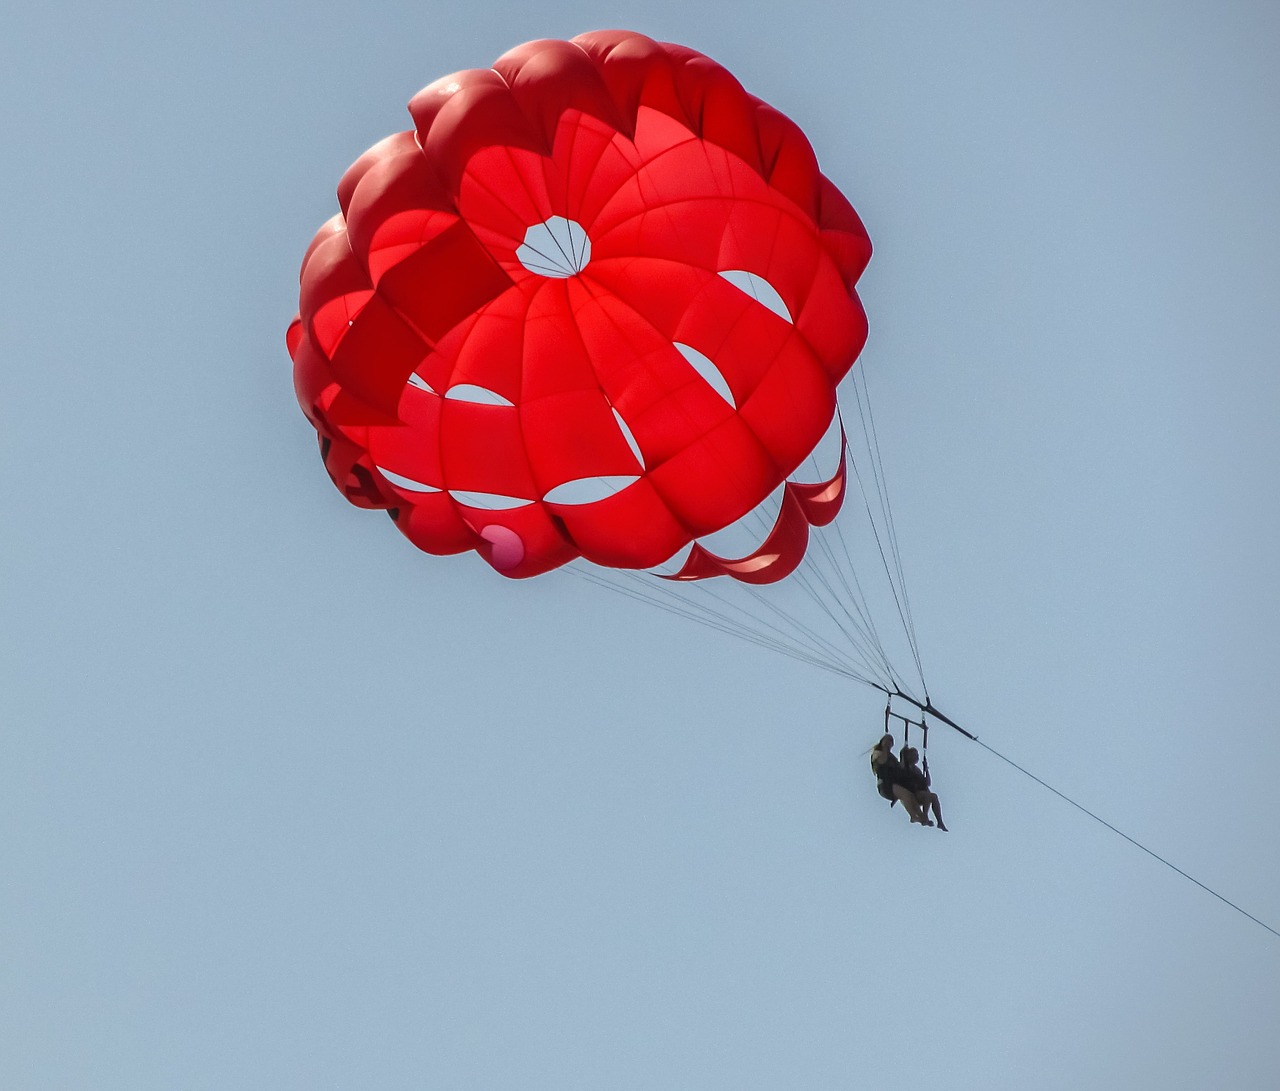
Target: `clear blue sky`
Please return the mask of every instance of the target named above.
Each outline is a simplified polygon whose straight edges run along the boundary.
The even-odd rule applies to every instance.
[[[1275,926],[1280,919],[1274,802],[1280,742],[1273,690],[1280,645],[1280,368],[1279,10],[1267,3],[675,3],[35,4],[6,15],[0,43],[5,341],[0,367],[0,868],[0,1086],[18,1091],[780,1088],[1272,1088],[1280,1086],[1280,942],[958,736],[930,749],[953,832],[912,830],[873,795],[861,756],[879,729],[876,694],[562,577],[511,585],[474,558],[420,557],[381,516],[349,508],[328,482],[293,394],[283,331],[296,306],[297,266],[346,166],[372,142],[410,123],[403,105],[421,85],[528,40],[620,25],[702,49],[806,128],[824,168],[863,214],[877,251],[862,285],[872,329],[866,360],[932,695],[990,743]]]

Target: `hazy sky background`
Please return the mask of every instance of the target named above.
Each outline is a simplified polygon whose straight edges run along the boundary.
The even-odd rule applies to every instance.
[[[1280,928],[1274,773],[1280,762],[1273,682],[1280,653],[1280,429],[1280,217],[1280,9],[1269,3],[569,3],[28,5],[4,17],[0,56],[4,167],[0,596],[0,1085],[20,1091],[601,1088],[1268,1088],[1280,1087],[1280,942],[961,737],[935,737],[930,753],[952,833],[914,830],[874,795],[862,755],[881,723],[877,694],[559,575],[513,585],[475,559],[420,556],[381,515],[351,509],[327,480],[293,391],[283,332],[296,307],[297,266],[346,166],[369,145],[410,123],[404,104],[425,83],[529,40],[618,25],[701,49],[798,122],[866,222],[877,251],[860,287],[871,319],[868,367],[917,625],[934,700],[996,747],[1258,916]]]

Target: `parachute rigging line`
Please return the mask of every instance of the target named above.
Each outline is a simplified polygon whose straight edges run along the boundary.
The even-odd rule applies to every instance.
[[[818,536],[819,548],[823,552],[844,589],[844,597],[838,600],[857,632],[883,656],[883,647],[873,619],[866,606],[866,597],[859,580],[841,525],[837,522],[835,526],[836,536],[841,545],[845,562],[843,566],[838,563],[827,536]],[[845,605],[846,601],[850,602],[859,615],[855,620]],[[887,672],[892,674],[892,667],[884,657],[883,664]]]
[[[733,602],[703,581],[680,585],[678,591],[649,575],[622,570],[587,570],[570,565],[565,570],[596,585],[656,607],[664,611],[850,679],[883,690],[899,681],[878,641],[862,641],[845,626],[837,624],[837,631],[851,646],[844,651],[792,613],[785,610],[768,597],[768,589],[738,584],[731,589],[735,594],[749,596],[745,602]],[[812,585],[794,573],[789,581],[819,605],[830,620],[839,623]],[[816,573],[815,578],[829,588],[828,578]],[[756,603],[757,610],[748,609],[747,602]],[[808,557],[801,568],[810,565]]]
[[[905,579],[878,441],[870,408],[870,394],[866,387],[865,364],[854,372],[852,384],[862,426],[862,432],[868,448],[871,474],[885,527],[884,537],[894,558],[893,571],[886,556],[880,530],[872,510],[863,476],[858,467],[859,461],[850,454],[850,459],[884,570],[890,586],[899,617],[908,640],[923,690],[927,698],[927,688],[913,620],[907,596]],[[862,391],[858,387],[859,376],[862,382]]]
[[[883,672],[899,689],[902,684],[887,655],[876,627],[839,519],[831,526],[841,547],[843,563],[836,557],[829,533],[819,533],[814,536],[819,552],[840,585],[841,593],[832,592],[817,563],[813,567],[829,590],[831,597],[849,621],[851,629],[841,627],[852,644],[858,648],[864,659],[875,658]],[[811,457],[811,463],[818,472],[817,460]]]
[[[867,430],[872,440],[873,454],[873,468],[876,472],[877,486],[881,493],[882,504],[885,512],[888,535],[894,560],[905,613],[905,627],[927,700],[928,696],[913,615],[906,585],[905,572],[889,498],[888,481],[884,468],[867,382],[865,365],[854,375],[855,398],[858,392],[858,380],[861,379],[863,397],[865,401],[867,418]]]
[[[858,681],[867,681],[843,664],[843,658],[827,654],[800,643],[764,618],[752,614],[736,604],[724,604],[735,608],[753,620],[756,625],[770,630],[778,635],[772,637],[729,615],[704,604],[700,606],[678,596],[668,588],[646,581],[636,574],[620,572],[614,574],[618,580],[628,580],[630,587],[595,571],[566,566],[564,570],[585,581],[734,637],[838,675]]]

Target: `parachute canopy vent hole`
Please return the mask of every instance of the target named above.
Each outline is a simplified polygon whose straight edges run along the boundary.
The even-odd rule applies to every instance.
[[[523,244],[516,250],[516,256],[526,270],[541,276],[553,278],[568,278],[580,273],[590,261],[591,245],[584,229],[575,221],[559,216],[553,216],[542,223],[533,225],[527,229]]]

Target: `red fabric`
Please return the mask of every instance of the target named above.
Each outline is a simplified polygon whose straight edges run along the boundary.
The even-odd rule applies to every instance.
[[[789,485],[800,504],[806,519],[810,525],[820,527],[828,525],[836,518],[842,505],[847,489],[847,467],[843,456],[838,474],[829,481],[820,484],[798,483],[793,482]]]
[[[662,578],[681,582],[726,576],[751,584],[767,584],[780,581],[792,573],[803,560],[808,544],[810,526],[826,526],[836,517],[843,502],[847,484],[847,459],[842,425],[841,459],[836,474],[827,481],[815,483],[788,482],[784,485],[783,500],[775,525],[763,543],[745,557],[734,559],[720,558],[695,542],[680,571]]]
[[[695,51],[622,31],[600,31],[565,41],[526,42],[487,68],[454,73],[423,88],[408,105],[415,129],[383,139],[348,168],[337,190],[341,213],[321,228],[302,261],[299,313],[287,334],[299,402],[321,437],[327,469],[340,489],[357,506],[393,508],[396,525],[419,547],[434,554],[474,549],[508,577],[532,576],[579,556],[604,565],[646,568],[745,514],[771,493],[813,449],[832,419],[835,387],[862,350],[867,326],[854,286],[871,253],[866,233],[851,205],[820,172],[809,142],[790,120],[746,92],[729,72]],[[725,562],[695,548],[694,568],[765,583],[803,556],[809,526],[829,521],[844,495],[843,470],[829,486],[790,486],[766,558]],[[544,500],[558,485],[595,478],[621,482],[621,492],[582,504]],[[721,275],[746,271],[765,281],[782,300],[783,316]],[[733,393],[730,403],[680,353],[677,342],[710,359]],[[476,492],[507,499],[499,509],[475,508]]]

